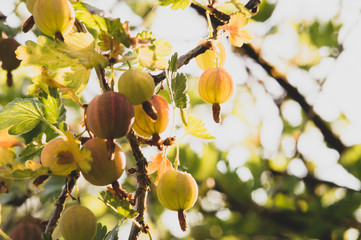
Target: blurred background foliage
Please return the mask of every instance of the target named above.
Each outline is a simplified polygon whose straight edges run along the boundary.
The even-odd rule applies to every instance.
[[[254,239],[359,239],[361,228],[361,136],[361,122],[358,93],[361,86],[359,82],[361,4],[351,0],[313,1],[289,0],[262,0],[258,13],[251,21],[247,27],[254,35],[253,45],[261,55],[287,77],[288,83],[296,88],[347,147],[342,153],[328,147],[320,131],[302,110],[298,102],[290,98],[280,85],[245,53],[240,54],[225,41],[227,56],[225,67],[232,75],[237,85],[236,93],[230,102],[223,105],[222,125],[213,124],[209,105],[202,102],[197,93],[196,82],[201,73],[193,60],[180,71],[188,75],[188,91],[191,107],[189,111],[202,118],[211,134],[215,136],[216,140],[205,141],[189,137],[182,140],[180,147],[180,169],[191,173],[199,184],[199,197],[197,203],[188,213],[189,230],[183,234],[178,227],[176,214],[164,209],[157,200],[155,185],[150,187],[147,222],[150,226],[153,239],[219,239],[223,240]],[[154,32],[158,38],[164,38],[172,43],[174,52],[185,53],[207,36],[206,20],[191,7],[182,12],[156,6],[156,0],[122,0],[92,1],[87,2],[129,22],[133,31],[147,28]],[[64,178],[51,177],[43,186],[35,188],[30,181],[15,181],[9,193],[0,195],[2,207],[1,229],[9,234],[18,220],[26,215],[47,219],[64,183]],[[34,40],[38,32],[20,33],[21,24],[28,16],[24,2],[4,0],[9,4],[0,7],[0,11],[8,16],[7,21],[0,23],[0,31],[14,37],[23,44],[28,39]],[[117,218],[99,201],[99,191],[105,188],[90,186],[81,178],[73,195],[80,195],[82,204],[90,207],[103,225],[111,229],[117,224]],[[26,69],[20,68],[14,72],[14,87],[6,87],[6,75],[4,71],[0,71],[0,101],[1,107],[15,98],[27,96],[27,87],[31,81]],[[82,113],[77,105],[66,100],[67,122],[71,130],[76,132],[82,119]],[[98,93],[95,75],[92,73],[89,85],[81,98],[87,102]],[[131,192],[135,191],[136,179],[131,175],[124,175],[119,181],[125,189]],[[134,167],[134,159],[125,138],[118,141],[127,153],[127,168]],[[132,222],[125,222],[120,228],[119,239],[126,239]],[[168,158],[173,162],[176,157],[175,147],[168,151]],[[147,157],[156,151],[153,147],[144,147],[143,150]],[[176,135],[181,136],[182,128],[177,128]],[[61,238],[56,230],[54,236]],[[204,29],[194,29],[201,25]],[[167,137],[167,132],[161,136]]]

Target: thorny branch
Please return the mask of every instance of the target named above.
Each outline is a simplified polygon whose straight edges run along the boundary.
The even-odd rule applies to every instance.
[[[148,163],[142,152],[138,142],[135,134],[133,130],[131,129],[127,136],[127,138],[130,144],[132,149],[133,155],[135,157],[136,163],[137,188],[135,195],[136,204],[135,210],[139,213],[135,220],[142,226],[143,231],[147,232],[149,227],[145,224],[144,219],[146,212],[146,205],[147,205],[146,201],[148,193],[151,182],[150,178],[148,174],[147,167]],[[133,223],[130,234],[128,239],[131,240],[137,239],[141,231],[141,229]]]
[[[75,171],[74,171],[66,178],[66,182],[64,187],[56,202],[51,215],[48,221],[45,231],[46,234],[51,235],[53,232],[56,226],[62,212],[65,206],[65,204],[71,193],[75,185],[77,180],[79,177],[79,173]]]
[[[177,61],[177,67],[178,69],[182,67],[184,65],[188,64],[190,60],[203,53],[208,49],[211,48],[211,43],[207,41],[207,42],[204,43],[197,46],[196,47],[185,54],[179,57]],[[153,78],[156,85],[160,83],[161,81],[165,79],[166,76],[165,71],[163,71],[157,75],[152,75]]]

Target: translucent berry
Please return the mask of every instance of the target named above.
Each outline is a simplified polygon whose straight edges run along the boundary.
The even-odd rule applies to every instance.
[[[151,119],[144,111],[142,105],[138,105],[134,106],[134,113],[135,119],[134,123],[133,128],[138,134],[145,136],[151,136],[154,134],[159,134],[163,132],[166,128],[168,124],[169,120],[169,106],[166,100],[162,97],[158,95],[153,95],[149,101],[154,108],[156,109],[158,118],[155,120]]]
[[[85,118],[85,122],[88,129],[97,137],[105,139],[113,139],[122,137],[129,132],[133,124],[134,118],[134,112],[133,107],[129,100],[123,94],[115,92],[109,91],[95,97],[89,104],[86,110]]]
[[[61,216],[59,225],[60,227],[60,231],[63,236],[65,240],[92,240],[94,237],[96,232],[97,226],[96,218],[92,211],[85,207],[80,205],[75,205],[66,209]]]
[[[155,84],[153,79],[149,73],[140,69],[131,69],[124,72],[120,77],[118,81],[118,88],[119,92],[125,95],[130,101],[134,105],[138,105],[148,100],[152,97],[155,88]]]
[[[198,92],[201,98],[206,102],[212,104],[213,116],[215,122],[220,123],[220,105],[218,105],[227,101],[233,96],[234,86],[232,78],[229,73],[227,73],[225,69],[218,67],[213,67],[205,70],[200,77],[198,84]]]
[[[66,0],[36,0],[33,7],[33,15],[35,23],[38,29],[46,35],[51,37],[55,37],[60,34],[61,36],[69,32],[72,28],[74,24],[75,20],[75,15],[74,10],[70,2]]]
[[[84,178],[93,185],[102,186],[110,184],[115,181],[117,181],[124,171],[126,158],[124,153],[118,144],[115,143],[114,155],[112,159],[109,159],[107,155],[107,145],[106,140],[98,138],[92,138],[86,142],[83,146],[89,150],[93,159],[91,163],[91,170],[87,172],[83,172]]]

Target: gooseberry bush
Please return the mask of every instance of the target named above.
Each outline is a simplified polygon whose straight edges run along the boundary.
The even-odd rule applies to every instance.
[[[54,0],[26,0],[26,6],[31,15],[23,24],[24,33],[33,29],[37,36],[37,41],[28,40],[22,47],[15,39],[3,32],[0,41],[0,58],[3,69],[7,71],[7,84],[9,89],[22,87],[10,73],[18,67],[26,69],[31,82],[26,96],[18,96],[4,106],[0,111],[1,142],[0,177],[1,190],[3,194],[10,194],[18,189],[11,189],[14,180],[33,185],[31,194],[41,194],[43,202],[52,202],[52,214],[20,220],[16,233],[11,235],[13,239],[39,239],[41,233],[43,239],[52,239],[58,224],[61,237],[67,240],[78,239],[117,239],[117,233],[126,219],[133,222],[128,239],[138,239],[141,233],[152,236],[152,228],[147,221],[147,212],[157,200],[165,208],[178,212],[179,224],[183,231],[187,230],[186,211],[196,204],[199,189],[196,180],[181,165],[188,160],[179,158],[179,145],[185,136],[189,135],[209,141],[214,138],[207,131],[205,124],[189,105],[188,84],[191,80],[179,70],[190,61],[195,61],[204,72],[200,77],[197,84],[200,99],[212,106],[214,122],[221,124],[221,112],[220,105],[231,98],[235,87],[231,76],[223,66],[226,58],[222,39],[228,37],[232,45],[239,47],[251,40],[251,34],[243,28],[254,14],[257,3],[247,8],[240,1],[230,1],[223,5],[187,0],[159,0],[159,6],[169,6],[174,10],[187,8],[192,4],[203,10],[209,25],[209,36],[184,55],[179,56],[167,40],[159,39],[147,30],[135,33],[131,30],[132,23],[124,19],[110,17],[102,11],[80,1]],[[94,186],[108,186],[98,192],[97,198],[120,220],[111,231],[99,223],[91,210],[81,204],[82,191],[74,191],[80,176]],[[83,90],[88,86],[91,72],[95,72],[99,85],[90,87],[98,88],[100,93],[87,102],[82,96]],[[157,151],[148,160],[143,153],[143,148],[150,146]],[[61,191],[51,192],[51,186],[63,182]],[[148,193],[156,189],[158,200],[148,198]],[[69,109],[77,111],[81,119],[72,118]],[[175,159],[167,159],[170,151],[176,151]],[[183,129],[184,135],[175,135],[175,129]],[[213,24],[212,19],[223,22],[218,27]],[[120,177],[127,180],[121,185]],[[5,239],[7,233],[1,232]],[[54,201],[55,193],[59,194]]]

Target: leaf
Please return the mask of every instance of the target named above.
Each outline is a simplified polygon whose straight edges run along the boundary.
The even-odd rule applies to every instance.
[[[79,54],[69,52],[69,49],[76,48],[81,52],[80,55],[84,53],[82,60],[86,59],[88,57],[92,59],[92,52],[87,52],[86,45],[83,51],[76,47],[76,45],[64,47],[64,44],[57,44],[57,42],[44,36],[38,36],[38,43],[27,41],[24,46],[21,46],[16,50],[17,58],[22,60],[21,66],[33,66],[33,70],[36,71],[34,75],[39,74],[32,79],[35,85],[31,87],[32,91],[30,93],[36,92],[37,87],[47,92],[47,85],[44,78],[42,74],[41,69],[45,70],[48,73],[52,80],[64,86],[72,88],[78,94],[85,88],[88,82],[90,74],[90,69],[92,65],[97,65],[98,62],[91,64],[91,60],[88,60],[83,63],[77,58]],[[72,37],[66,36],[67,40]],[[78,34],[75,36],[82,36]]]
[[[156,38],[154,34],[150,31],[142,31],[142,32],[137,34],[137,37],[138,39],[147,40],[152,44],[155,42]]]
[[[5,147],[7,148],[16,146],[25,147],[24,143],[23,143],[22,139],[16,136],[10,135],[8,133],[8,129],[2,129],[4,130],[0,130],[0,147]]]
[[[49,88],[48,94],[44,92],[40,94],[39,99],[43,104],[43,109],[45,116],[45,117],[50,123],[54,124],[59,123],[63,121],[65,121],[66,112],[65,108],[57,91],[57,89],[53,88]]]
[[[40,163],[36,164],[36,163],[32,161],[28,161],[25,165],[19,163],[9,164],[11,165],[6,165],[5,168],[0,171],[0,175],[10,178],[17,179],[22,179],[33,178],[38,177],[42,175],[48,175],[49,169],[46,167],[41,167]],[[39,168],[34,168],[36,167],[38,167]]]
[[[178,56],[177,52],[173,54],[171,58],[168,62],[168,65],[169,71],[174,72],[176,72],[178,68],[177,69],[177,64]]]
[[[340,28],[340,26],[335,25],[332,20],[329,21],[325,23],[319,23],[321,22],[316,20],[306,29],[308,32],[309,37],[312,43],[319,48],[323,46],[327,46],[332,48],[336,48],[338,45],[338,32]]]
[[[172,47],[169,42],[162,39],[161,39],[157,41],[152,45],[143,47],[138,50],[138,56],[139,62],[142,66],[147,68],[151,70],[160,69],[164,69],[168,67],[168,64],[166,59],[159,57],[163,57],[169,55],[171,51]]]
[[[128,201],[124,200],[121,200],[115,193],[114,195],[109,191],[101,191],[100,194],[102,198],[101,200],[116,213],[122,217],[127,218],[133,218],[137,216],[138,214],[133,208]]]
[[[248,21],[248,19],[244,13],[240,12],[239,11],[238,13],[231,15],[229,23],[225,25],[218,27],[218,33],[222,31],[222,30],[226,32],[229,36],[229,41],[230,39],[231,44],[237,47],[241,47],[244,43],[249,43],[253,37],[248,30],[242,30],[243,27],[247,25]]]
[[[42,233],[41,240],[52,240],[51,234]]]
[[[157,171],[157,176],[155,181],[154,183],[156,186],[161,176],[165,173],[174,169],[171,162],[164,156],[160,153],[156,153],[158,154],[151,156],[151,161],[148,165],[148,173],[151,174]]]
[[[15,157],[15,153],[7,148],[4,147],[0,147],[0,166],[3,165],[10,163],[12,163],[13,162]]]
[[[204,128],[205,123],[202,120],[191,114],[189,114],[187,118],[187,124],[185,127],[186,133],[189,134],[193,135],[193,136],[205,139],[214,139],[215,137],[206,132],[207,130],[205,126]]]
[[[34,137],[31,142],[27,144],[25,148],[19,153],[19,158],[24,160],[33,158],[34,157],[33,155],[37,153],[39,151],[44,147],[45,143],[42,142],[43,137],[46,137],[44,132],[41,132],[38,136]]]
[[[76,33],[65,35],[64,43],[60,42],[58,47],[59,51],[66,53],[70,57],[78,60],[78,62],[86,67],[86,68],[91,69],[92,67],[96,67],[100,66],[104,67],[108,65],[108,62],[106,58],[95,50],[95,41],[93,36],[89,33],[82,33],[76,32]]]
[[[120,222],[118,222],[116,226],[107,234],[105,240],[118,240],[118,234],[120,227]]]
[[[13,135],[17,135],[22,134],[28,132],[38,125],[39,121],[43,118],[42,108],[42,104],[36,98],[22,99],[18,98],[7,104],[4,108],[0,110],[0,129],[11,127],[8,132]]]
[[[130,37],[126,30],[124,28],[119,18],[117,18],[113,20],[106,18],[105,19],[107,26],[109,35],[110,35],[119,42],[123,44],[126,47],[130,47]]]
[[[102,31],[105,32],[107,31],[107,27],[106,25],[105,18],[100,17],[100,15],[105,16],[106,12],[100,9],[94,7],[88,4],[81,2],[72,2],[72,4],[74,8],[76,17],[81,23],[85,24],[90,33],[95,37]]]
[[[183,10],[189,6],[191,4],[191,0],[159,0],[159,5],[164,6],[166,6],[172,4],[171,9],[176,10],[180,8]]]
[[[97,229],[96,234],[93,240],[104,240],[106,235],[107,235],[107,227],[102,225],[101,223],[97,223]]]
[[[186,93],[187,85],[187,78],[185,74],[181,73],[177,73],[176,77],[172,79],[171,87],[172,89],[173,98],[175,102],[175,106],[179,108],[187,108],[187,107],[189,100],[188,94]]]
[[[169,41],[167,41],[163,39],[159,39],[154,43],[155,49],[155,53],[157,57],[163,57],[167,56],[171,53],[172,47],[172,46]]]

